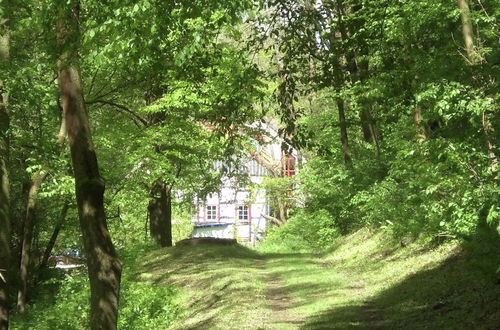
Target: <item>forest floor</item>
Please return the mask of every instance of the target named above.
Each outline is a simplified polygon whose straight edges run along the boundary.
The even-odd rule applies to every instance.
[[[386,234],[362,230],[340,240],[328,251],[321,254],[278,251],[259,252],[240,246],[218,246],[176,247],[157,250],[146,256],[135,277],[139,281],[151,281],[158,285],[172,285],[182,288],[179,294],[180,318],[172,325],[174,329],[423,329],[497,329],[500,324],[500,283],[496,270],[500,262],[500,251],[497,246],[479,249],[472,246],[465,247],[453,241],[431,247],[415,242],[404,246],[387,238]]]

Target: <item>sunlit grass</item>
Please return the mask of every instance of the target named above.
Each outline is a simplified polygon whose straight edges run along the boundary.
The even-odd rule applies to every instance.
[[[450,241],[437,245],[417,241],[403,244],[392,239],[388,233],[370,231],[365,229],[336,240],[330,249],[321,253],[306,252],[280,251],[279,246],[267,246],[265,251],[256,251],[238,245],[232,246],[207,245],[164,248],[151,251],[150,247],[132,247],[123,256],[125,264],[120,319],[120,329],[298,329],[365,329],[370,328],[393,329],[443,329],[450,328],[495,329],[500,322],[500,287],[496,272],[500,259],[498,239],[480,244],[470,243],[464,249],[464,242]],[[86,322],[88,287],[83,273],[61,282],[64,286],[50,299],[35,301],[25,316],[14,315],[13,329],[85,328]],[[48,297],[46,290],[41,290],[40,297]],[[273,298],[272,287],[278,292]]]

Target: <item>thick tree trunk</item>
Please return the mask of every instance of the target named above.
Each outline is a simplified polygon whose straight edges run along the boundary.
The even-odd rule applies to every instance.
[[[337,104],[339,119],[340,131],[340,135],[342,150],[344,156],[344,160],[347,168],[352,168],[352,161],[349,144],[347,127],[347,123],[345,113],[345,109],[344,102],[341,98],[337,98],[336,102]]]
[[[10,123],[7,104],[8,102],[8,96],[5,92],[0,95],[0,330],[8,329],[9,321],[9,311],[10,307],[8,285],[8,272],[10,268],[10,203],[8,166],[9,160],[9,145],[8,132]],[[3,67],[9,63],[9,31],[2,25],[0,28],[0,69],[3,73]],[[3,77],[0,77],[0,90],[3,86]]]
[[[19,312],[24,313],[27,299],[27,293],[30,277],[30,264],[32,257],[32,253],[31,248],[33,240],[33,233],[36,221],[36,203],[39,189],[47,176],[47,173],[36,172],[33,176],[28,195],[28,199],[23,229],[23,237],[21,253],[21,257],[19,275],[19,287],[17,300],[17,304]]]
[[[172,187],[161,180],[157,180],[153,185],[151,192],[151,200],[148,207],[150,226],[150,234],[157,244],[163,247],[172,246],[172,216],[171,193],[171,189]]]
[[[62,227],[66,219],[67,214],[69,207],[70,203],[67,199],[63,205],[59,218],[54,228],[53,232],[44,252],[41,263],[40,262],[39,271],[47,267],[48,261],[56,242],[57,238]]]
[[[60,9],[60,16],[56,26],[57,30],[57,39],[61,54],[58,64],[59,70],[59,85],[71,154],[76,188],[76,196],[80,222],[87,261],[91,291],[91,306],[90,325],[91,329],[117,329],[119,291],[122,265],[118,258],[107,227],[104,205],[104,194],[105,186],[104,181],[99,172],[97,159],[91,135],[84,99],[83,90],[78,63],[79,21],[79,1],[73,0]]]

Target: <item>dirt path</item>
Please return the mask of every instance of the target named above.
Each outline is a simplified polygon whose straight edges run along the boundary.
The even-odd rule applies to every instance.
[[[268,326],[265,328],[272,329],[298,329],[303,322],[304,321],[302,317],[292,311],[293,305],[293,301],[287,293],[285,289],[285,284],[283,279],[278,275],[274,274],[265,267],[265,263],[263,260],[256,265],[263,270],[265,282],[267,283],[267,288],[266,299],[268,303],[268,306],[271,311],[271,315]]]

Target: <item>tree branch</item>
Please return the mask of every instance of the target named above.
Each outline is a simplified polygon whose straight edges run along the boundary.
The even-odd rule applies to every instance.
[[[89,105],[94,104],[102,104],[111,106],[115,108],[120,111],[124,112],[130,115],[135,119],[139,121],[146,127],[148,126],[148,122],[143,118],[130,109],[125,106],[116,103],[111,101],[96,99],[98,100],[92,100],[85,103]]]

